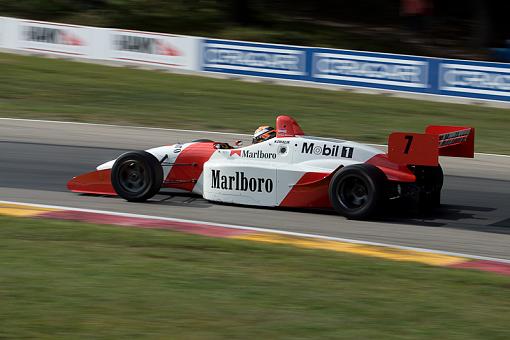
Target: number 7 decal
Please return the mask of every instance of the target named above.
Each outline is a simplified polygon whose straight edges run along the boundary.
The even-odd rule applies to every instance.
[[[437,166],[439,150],[438,146],[439,142],[438,135],[414,133],[409,133],[395,132],[390,134],[388,141],[388,156],[390,160],[396,163],[410,165],[416,165]]]
[[[411,135],[407,135],[404,137],[407,141],[407,143],[405,147],[404,154],[408,154],[414,137]]]

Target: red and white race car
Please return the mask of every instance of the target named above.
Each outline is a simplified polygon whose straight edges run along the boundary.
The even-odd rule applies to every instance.
[[[98,166],[95,171],[75,177],[68,182],[68,187],[72,192],[98,194],[117,195],[129,201],[145,201],[157,194],[161,189],[168,189],[200,195],[211,201],[257,206],[307,208],[333,208],[340,214],[350,218],[368,218],[378,211],[387,200],[410,196],[416,197],[421,205],[432,207],[440,204],[440,197],[443,181],[443,174],[438,162],[439,155],[459,157],[474,157],[474,129],[469,127],[428,126],[425,133],[391,133],[388,142],[388,153],[367,145],[344,140],[307,136],[294,119],[288,116],[278,116],[276,123],[276,137],[260,143],[238,148],[233,147],[226,143],[207,140],[198,140],[187,143],[159,147],[143,151],[128,152],[109,162]]]

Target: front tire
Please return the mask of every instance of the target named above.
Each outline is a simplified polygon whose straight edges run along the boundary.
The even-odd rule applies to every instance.
[[[340,214],[351,219],[365,219],[374,216],[381,207],[385,199],[385,190],[387,179],[383,172],[375,166],[368,164],[355,164],[344,168],[337,172],[333,177],[329,187],[329,195],[330,201],[334,209]]]
[[[157,158],[153,155],[145,151],[131,151],[123,154],[116,160],[112,168],[111,177],[112,186],[120,197],[133,202],[141,202],[149,199],[159,192],[163,181],[163,169]]]

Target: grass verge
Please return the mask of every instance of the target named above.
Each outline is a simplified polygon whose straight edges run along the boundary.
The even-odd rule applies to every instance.
[[[274,124],[275,114],[290,114],[298,120],[306,133],[325,136],[331,136],[373,143],[385,143],[389,133],[395,131],[422,131],[427,124],[466,125],[477,127],[476,150],[480,152],[510,153],[507,137],[510,126],[510,110],[499,109],[477,106],[449,104],[306,88],[250,83],[193,76],[188,76],[125,68],[120,68],[8,54],[0,54],[0,115],[6,117],[72,120],[77,121],[212,130],[251,132],[261,124]]]
[[[184,338],[188,339],[243,338],[327,338],[428,339],[432,338],[465,339],[472,338],[509,339],[508,316],[510,312],[510,278],[484,273],[388,261],[340,253],[261,244],[238,240],[209,238],[159,230],[145,230],[57,221],[0,217],[0,338],[37,338],[41,339],[74,338]]]

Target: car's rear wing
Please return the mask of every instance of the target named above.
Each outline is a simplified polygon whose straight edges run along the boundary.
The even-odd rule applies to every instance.
[[[395,132],[391,134],[388,139],[388,158],[395,163],[413,165],[437,166],[439,156],[463,157],[474,158],[474,141],[475,129],[471,127],[443,126],[427,126],[425,133],[411,133]]]

